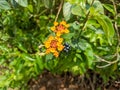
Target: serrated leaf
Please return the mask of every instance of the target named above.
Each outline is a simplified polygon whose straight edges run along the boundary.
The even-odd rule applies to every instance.
[[[67,3],[64,3],[63,8],[63,15],[66,21],[68,21],[70,19],[71,15],[71,9],[72,5],[68,2],[65,2]]]
[[[11,9],[9,3],[5,0],[0,0],[0,9],[6,10]]]
[[[15,0],[18,4],[24,7],[27,7],[28,5],[28,0]]]

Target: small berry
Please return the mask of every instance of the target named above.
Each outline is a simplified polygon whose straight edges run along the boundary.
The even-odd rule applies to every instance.
[[[67,43],[64,44],[64,49],[62,49],[66,52],[69,52],[70,49],[70,45]]]

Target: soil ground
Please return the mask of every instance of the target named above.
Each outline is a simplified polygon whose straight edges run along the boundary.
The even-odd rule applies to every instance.
[[[60,75],[55,75],[49,72],[50,71],[45,71],[43,74],[39,75],[37,79],[35,80],[36,79],[31,79],[28,84],[29,90],[120,90],[120,78],[116,80],[114,80],[110,79],[106,84],[104,83],[103,82],[103,81],[99,74],[93,74],[89,73],[92,75],[88,78],[84,75],[83,77],[83,75],[79,75],[75,76],[68,72]]]

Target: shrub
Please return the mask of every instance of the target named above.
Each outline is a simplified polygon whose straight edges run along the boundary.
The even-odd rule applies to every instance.
[[[108,3],[105,2],[103,3],[98,0],[64,0],[66,1],[60,0],[17,0],[2,0],[0,3],[0,13],[1,11],[0,20],[0,69],[1,67],[0,74],[0,88],[7,88],[9,87],[26,89],[27,83],[31,78],[35,77],[40,74],[46,69],[53,73],[60,74],[64,72],[70,72],[74,74],[84,74],[88,69],[92,69],[98,73],[100,73],[105,82],[109,77],[115,78],[119,75],[120,65],[120,55],[119,57],[120,49],[119,31],[120,21],[119,10],[116,9],[120,7],[120,5],[112,0]]]

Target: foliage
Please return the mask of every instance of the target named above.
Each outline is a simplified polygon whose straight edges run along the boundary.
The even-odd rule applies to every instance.
[[[112,0],[108,3],[103,3],[98,0],[65,0],[67,1],[59,0],[0,0],[0,13],[1,11],[0,20],[0,88],[18,88],[24,90],[28,82],[31,78],[35,77],[40,74],[46,69],[53,73],[60,74],[64,72],[71,72],[76,75],[77,74],[85,74],[88,69],[92,69],[98,73],[103,77],[105,81],[110,77],[115,78],[119,75],[120,69],[120,55],[119,57],[120,49],[120,37],[119,33],[120,25],[120,12],[118,8],[120,8],[119,4],[116,3],[120,1],[116,1]],[[45,54],[47,48],[43,45],[50,35],[55,36],[56,33],[51,30],[55,22],[60,22],[64,20],[69,24],[69,32],[62,34],[61,36],[64,40],[62,44],[65,47],[59,51],[59,56],[55,57],[52,53]]]

